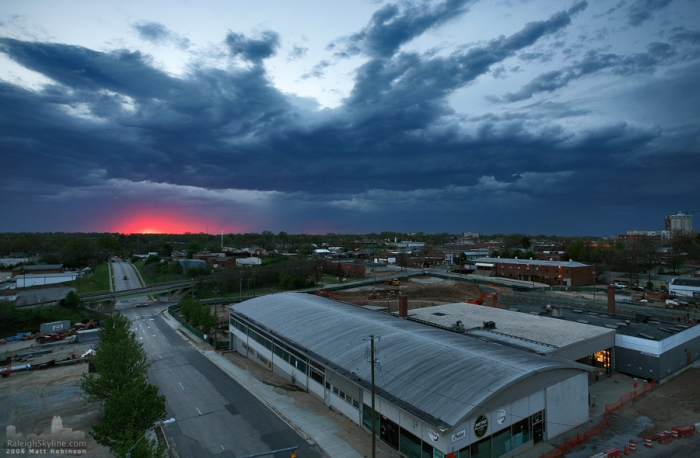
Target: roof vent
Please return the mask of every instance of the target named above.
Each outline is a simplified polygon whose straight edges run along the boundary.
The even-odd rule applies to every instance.
[[[484,321],[483,324],[484,329],[495,329],[496,327],[496,323],[493,321]]]

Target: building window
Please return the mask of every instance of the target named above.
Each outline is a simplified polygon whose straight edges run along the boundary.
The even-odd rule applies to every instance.
[[[311,367],[309,371],[310,378],[318,383],[323,386],[324,382],[325,375],[316,369],[312,367]]]
[[[372,411],[371,406],[363,405],[363,425],[371,431],[372,429]],[[377,411],[375,409],[375,434],[379,434],[380,430],[380,417]]]
[[[333,394],[346,402],[356,408],[359,408],[359,402],[353,398],[353,397],[327,382],[326,383],[326,388],[331,391]],[[371,415],[370,418],[371,420]]]
[[[511,451],[511,428],[507,428],[493,435],[492,436],[492,440],[493,456],[501,456]]]
[[[512,447],[513,449],[517,448],[530,441],[531,439],[529,423],[529,418],[525,418],[519,422],[512,425],[511,429],[512,435]]]
[[[402,428],[400,430],[400,440],[399,449],[402,454],[409,458],[421,458],[421,440],[416,436]]]
[[[492,454],[491,453],[491,436],[484,439],[471,445],[471,458],[491,458]]]

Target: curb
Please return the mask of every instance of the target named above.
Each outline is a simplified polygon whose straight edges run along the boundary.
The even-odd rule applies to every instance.
[[[248,384],[229,371],[226,367],[220,364],[217,357],[224,357],[213,349],[209,350],[202,350],[192,341],[196,338],[190,334],[187,329],[182,328],[175,320],[171,320],[167,308],[159,314],[165,318],[168,325],[176,331],[192,345],[197,350],[234,380],[265,405],[273,412],[284,422],[301,436],[305,441],[311,445],[317,445],[328,455],[312,437],[285,414]],[[211,353],[217,354],[215,358]]]

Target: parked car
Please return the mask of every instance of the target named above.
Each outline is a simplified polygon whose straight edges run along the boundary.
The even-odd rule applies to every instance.
[[[124,275],[123,278],[123,280],[128,280],[128,275]]]

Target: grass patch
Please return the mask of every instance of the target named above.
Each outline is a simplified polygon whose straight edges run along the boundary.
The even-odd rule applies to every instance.
[[[65,286],[73,287],[77,289],[78,294],[101,292],[110,291],[110,285],[109,268],[106,263],[98,266],[93,273],[82,277],[74,281],[64,283]]]

